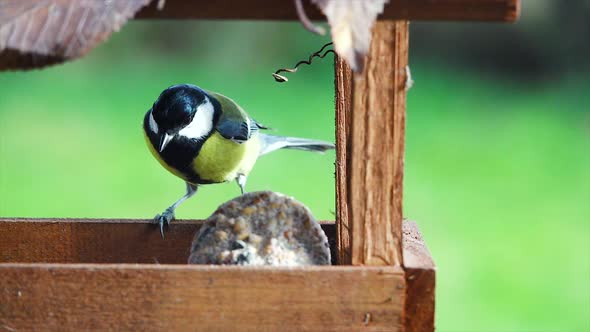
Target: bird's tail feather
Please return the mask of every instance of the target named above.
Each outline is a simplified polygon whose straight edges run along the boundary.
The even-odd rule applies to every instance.
[[[276,150],[286,148],[317,152],[322,153],[328,150],[335,148],[334,144],[328,142],[310,139],[277,136],[259,133],[261,145],[260,156]]]

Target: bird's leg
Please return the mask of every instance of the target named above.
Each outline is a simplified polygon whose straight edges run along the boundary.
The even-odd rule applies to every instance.
[[[179,199],[164,211],[160,214],[156,215],[153,222],[159,224],[162,237],[164,239],[163,227],[165,222],[169,226],[170,222],[175,218],[175,209],[183,202],[192,196],[197,192],[197,186],[186,182],[186,194]]]
[[[238,174],[237,178],[236,176],[236,182],[240,188],[242,196],[245,192],[245,187],[247,179],[246,175],[242,174]]]

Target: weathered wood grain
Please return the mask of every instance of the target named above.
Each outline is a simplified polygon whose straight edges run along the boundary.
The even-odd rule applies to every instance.
[[[157,1],[153,1],[151,5],[143,9],[136,17],[155,19],[161,18],[188,19],[233,19],[256,20],[298,20],[293,0],[217,0],[213,6],[211,1],[166,0],[163,10],[157,10]],[[384,12],[378,19],[431,20],[462,20],[485,21],[514,21],[518,18],[520,11],[520,0],[392,0],[385,8]],[[308,1],[304,1],[306,12],[311,19],[324,19],[320,11]]]
[[[403,225],[403,248],[404,266],[407,288],[405,308],[405,330],[411,332],[434,331],[435,295],[435,265],[415,222],[405,222]]]
[[[191,242],[203,221],[197,220],[175,220],[165,234],[165,239],[161,238],[158,228],[148,220],[123,219],[119,220],[105,219],[46,219],[0,218],[0,262],[27,263],[43,262],[50,263],[141,263],[186,264],[189,255]],[[335,243],[335,225],[331,222],[326,222],[321,225],[330,242],[333,260],[337,258]]]
[[[185,264],[191,242],[203,221],[199,220],[178,220],[173,222],[164,239],[160,237],[158,229],[150,220],[130,219],[60,219],[0,218],[0,263],[142,263]],[[432,266],[432,261],[428,252],[417,231],[409,232],[415,227],[413,222],[403,221],[403,239],[405,267]],[[333,222],[324,221],[321,226],[331,242],[331,247],[335,249],[336,228]],[[415,257],[426,257],[426,263],[415,263]]]
[[[349,215],[351,215],[348,194],[349,191],[347,177],[348,171],[347,167],[350,165],[351,149],[349,137],[351,125],[350,121],[351,117],[352,97],[352,73],[351,69],[342,58],[335,56],[335,82],[336,136],[336,150],[337,154],[335,166],[336,170],[336,226],[337,238],[336,242],[338,250],[339,260],[343,264],[350,264],[351,260],[351,237],[349,223]]]
[[[404,272],[394,267],[370,268],[344,267],[268,268],[257,268],[210,266],[153,265],[43,264],[0,264],[0,327],[9,330],[134,330],[147,331],[158,330],[179,331],[192,330],[215,331],[265,331],[269,330],[292,331],[399,331],[402,327],[402,309],[405,298]]]
[[[349,93],[348,81],[350,75],[344,64],[338,62],[336,67],[337,151],[338,233],[340,237],[338,241],[344,264],[363,265],[402,265],[401,248],[402,198],[406,95],[405,85],[408,56],[408,21],[380,21],[375,24],[370,51],[365,63],[365,72],[355,76]],[[351,261],[343,260],[349,256]]]
[[[341,294],[343,289],[359,292],[364,282],[370,283],[381,295],[389,292],[388,287],[370,278],[359,282],[359,276],[376,271],[393,271],[369,267],[347,269],[319,267],[304,268],[292,275],[277,277],[274,269],[242,269],[201,267],[185,270],[182,265],[78,264],[83,263],[185,263],[192,237],[202,222],[181,220],[174,223],[164,241],[160,238],[158,230],[147,220],[57,219],[25,219],[1,218],[0,223],[0,286],[0,303],[9,305],[0,307],[0,323],[12,328],[29,329],[49,317],[47,329],[58,329],[62,324],[73,329],[81,326],[100,329],[143,329],[147,327],[139,317],[146,314],[150,329],[188,329],[193,322],[190,309],[180,309],[167,302],[185,288],[204,288],[210,295],[195,295],[193,303],[191,289],[178,303],[194,309],[218,296],[225,298],[241,294],[241,290],[230,290],[243,282],[250,285],[252,279],[263,278],[278,293],[293,283],[292,279],[307,280],[305,288],[317,283],[334,290],[335,294],[316,299],[329,314],[318,314],[322,321],[332,322],[336,314],[346,316],[341,325],[336,324],[334,330],[359,330],[358,320],[369,319],[368,329],[395,330],[399,328],[397,319],[402,319],[407,331],[432,331],[434,319],[434,265],[415,223],[403,221],[403,254],[406,286],[397,279],[393,280],[404,293],[404,313],[384,310],[368,310],[362,315],[347,306],[367,305],[362,297],[353,299],[354,294]],[[205,313],[207,320],[203,328],[224,330],[232,325],[214,325],[224,321],[221,312],[229,312],[230,304],[217,301],[215,309]],[[291,323],[295,331],[303,328],[323,330],[315,325],[297,325],[291,319],[305,320],[308,314],[293,309],[284,322]],[[211,270],[224,276],[229,272],[233,277],[206,286],[200,285]],[[335,238],[335,224],[322,224],[331,241]],[[153,323],[161,314],[181,321],[176,323],[167,322]],[[295,298],[285,293],[292,300],[307,308],[307,294]],[[240,313],[252,319],[260,319],[254,307],[248,307],[248,313]],[[120,293],[125,296],[124,308],[115,306],[111,302],[120,298]],[[77,264],[23,264],[14,262],[56,262]],[[276,298],[274,305],[294,306]],[[272,330],[276,322],[267,320],[264,326]],[[350,271],[357,271],[359,275],[347,280]],[[325,280],[316,280],[315,273],[326,276]],[[254,289],[250,295],[257,302],[257,293]],[[331,301],[338,301],[339,305],[330,309]],[[235,310],[240,310],[244,304],[238,301]],[[130,284],[129,279],[139,279],[137,283]],[[234,292],[223,296],[216,292]],[[158,292],[168,292],[168,298]],[[190,278],[196,279],[187,287]],[[384,328],[380,323],[393,325]],[[94,313],[105,308],[107,312]],[[261,310],[270,305],[265,302]],[[290,284],[280,286],[281,281]],[[248,274],[239,277],[236,273]],[[397,317],[392,322],[390,315]],[[245,329],[256,329],[248,325]],[[279,269],[279,274],[287,272]],[[298,284],[292,287],[304,287]],[[398,273],[401,269],[393,268]]]

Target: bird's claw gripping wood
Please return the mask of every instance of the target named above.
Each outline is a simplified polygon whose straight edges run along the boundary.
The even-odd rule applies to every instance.
[[[154,223],[159,225],[160,231],[162,238],[164,238],[164,232],[163,230],[164,226],[164,222],[168,227],[170,226],[170,222],[175,218],[174,210],[169,208],[160,214],[156,215],[154,219]]]
[[[195,194],[197,190],[197,186],[186,182],[186,194],[179,199],[165,210],[162,214],[158,214],[154,219],[154,223],[159,224],[160,228],[160,232],[163,239],[164,238],[164,234],[163,230],[164,226],[164,222],[169,227],[171,221],[175,219],[175,211],[178,206],[187,199],[191,197]]]

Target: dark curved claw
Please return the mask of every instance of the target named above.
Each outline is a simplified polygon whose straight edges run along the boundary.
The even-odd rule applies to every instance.
[[[175,218],[174,211],[169,208],[168,208],[161,214],[156,215],[154,219],[154,223],[159,224],[160,232],[163,239],[165,238],[163,228],[164,228],[164,224],[165,222],[168,227],[170,226],[170,222]]]

